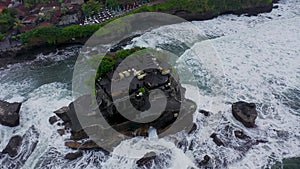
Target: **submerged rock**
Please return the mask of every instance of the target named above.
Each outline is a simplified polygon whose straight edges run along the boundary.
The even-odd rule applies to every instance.
[[[209,137],[213,138],[213,143],[214,141],[217,145],[218,146],[224,146],[224,144],[222,140],[218,137],[216,133],[214,133]]]
[[[64,107],[60,108],[61,109],[55,111],[54,113],[61,119],[62,119],[64,123],[67,123],[71,121],[67,113],[69,110],[69,108],[67,107]]]
[[[10,142],[3,152],[2,151],[3,154],[0,153],[1,164],[0,165],[2,168],[6,168],[11,169],[9,168],[15,169],[22,168],[28,159],[32,154],[36,147],[39,139],[39,134],[33,125],[25,132],[26,133],[22,136],[14,136],[10,141]],[[8,153],[3,153],[6,152]]]
[[[83,156],[83,153],[80,151],[78,151],[74,153],[69,153],[64,156],[64,158],[70,160],[74,160],[78,158]]]
[[[58,121],[58,118],[55,116],[51,116],[49,119],[49,123],[52,125]]]
[[[21,103],[9,103],[4,101],[0,101],[0,124],[7,126],[12,127],[18,126],[20,123],[20,118],[19,114],[21,106]]]
[[[234,134],[237,138],[242,139],[250,139],[250,137],[243,133],[245,132],[237,130],[233,132],[235,133]]]
[[[255,124],[255,119],[256,119],[258,114],[256,110],[256,105],[253,103],[249,103],[241,101],[237,102],[232,104],[232,113],[234,117],[244,125],[244,126],[249,128],[257,126]]]
[[[18,135],[14,136],[9,140],[9,141],[7,145],[3,150],[2,152],[3,154],[7,154],[11,157],[13,157],[17,156],[17,155],[22,144],[22,137]]]
[[[151,165],[152,161],[156,159],[157,157],[156,153],[154,152],[150,152],[146,154],[142,157],[142,158],[136,161],[137,166],[139,167],[143,167],[143,166],[148,168],[152,166]]]
[[[211,113],[209,111],[203,110],[199,110],[199,113],[203,114],[205,116],[210,116]]]
[[[208,164],[211,158],[210,156],[206,155],[205,154],[203,161],[202,159],[199,163],[199,166],[204,166]]]

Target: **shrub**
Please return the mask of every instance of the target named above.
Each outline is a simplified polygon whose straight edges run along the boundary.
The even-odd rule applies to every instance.
[[[136,47],[135,48],[129,49],[122,49],[113,54],[109,54],[105,56],[101,56],[103,57],[97,71],[96,79],[97,79],[109,72],[113,70],[117,62],[116,62],[118,58],[124,59],[128,56],[129,56],[134,53],[141,50],[145,49],[146,48]],[[98,58],[96,59],[99,60],[99,56],[96,55],[94,58]],[[96,61],[92,59],[93,60],[92,62]]]

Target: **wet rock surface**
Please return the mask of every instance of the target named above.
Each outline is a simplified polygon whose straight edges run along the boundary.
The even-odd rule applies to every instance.
[[[211,112],[204,110],[199,110],[199,113],[203,114],[205,116],[210,116]]]
[[[7,153],[0,153],[0,159],[2,159],[2,164],[1,162],[0,166],[7,166],[8,168],[17,169],[22,168],[22,167],[28,159],[35,149],[38,143],[39,136],[38,132],[34,126],[31,126],[25,133],[23,136],[15,136],[11,138],[6,148],[5,147]]]
[[[7,154],[11,157],[13,157],[17,156],[17,155],[22,144],[22,137],[18,135],[14,136],[9,140],[9,141],[7,145],[3,150],[2,152],[3,154]]]
[[[104,75],[101,79],[97,80],[97,86],[95,99],[92,95],[84,95],[78,98],[67,106],[60,109],[54,112],[61,120],[66,129],[70,128],[71,135],[69,140],[65,141],[66,146],[73,149],[81,149],[83,150],[98,149],[102,147],[110,147],[110,151],[124,139],[139,136],[147,137],[150,126],[156,129],[158,135],[161,134],[167,135],[176,133],[183,130],[187,132],[191,132],[197,128],[193,121],[193,113],[196,111],[197,107],[193,101],[183,98],[185,90],[181,85],[176,82],[175,77],[170,75],[170,69],[147,69],[143,71],[143,77],[139,79],[137,75],[132,74],[127,76],[134,76],[131,80],[129,91],[129,97],[127,92],[124,92],[124,85],[127,81],[123,75],[117,84],[122,84],[117,87],[117,92],[111,91],[111,72]],[[142,112],[148,111],[148,103],[158,106],[166,98],[166,105],[157,117],[157,111],[152,110],[143,114],[133,114],[131,109],[128,109],[128,105],[133,105],[134,108]],[[119,112],[132,112],[133,118],[141,119],[146,121],[153,116],[155,119],[145,123],[140,123],[126,118]],[[150,56],[147,63],[155,62]],[[112,100],[113,95],[118,100]],[[138,59],[133,61],[140,63]],[[108,122],[108,126],[102,125]],[[99,122],[104,120],[107,122]],[[157,92],[159,89],[161,92]]]
[[[209,137],[213,138],[213,142],[216,143],[217,146],[224,146],[224,144],[220,138],[218,137],[216,133],[214,133]]]
[[[250,137],[243,133],[245,132],[238,130],[234,131],[235,138],[236,137],[240,139],[250,139]]]
[[[21,103],[9,103],[4,101],[0,101],[0,124],[7,126],[12,127],[18,126],[20,123],[20,116],[19,114],[21,106]]]
[[[210,161],[211,157],[207,155],[205,155],[203,159],[203,161],[202,159],[199,163],[199,166],[203,166],[208,165],[209,161]]]
[[[63,157],[66,159],[70,160],[74,160],[78,158],[83,156],[83,153],[80,151],[76,151],[78,152],[70,153],[67,154]]]
[[[52,125],[58,121],[58,118],[55,116],[51,116],[49,119],[49,123]]]
[[[257,118],[258,114],[256,110],[256,105],[253,103],[249,103],[241,101],[237,102],[232,104],[232,113],[235,118],[239,121],[246,127],[251,128],[256,126],[255,123],[255,119]]]
[[[156,159],[157,158],[157,154],[154,152],[150,152],[146,154],[142,157],[142,158],[136,161],[136,163],[138,167],[142,167],[143,166],[147,168],[148,166],[148,168],[152,166],[151,165],[152,161]]]

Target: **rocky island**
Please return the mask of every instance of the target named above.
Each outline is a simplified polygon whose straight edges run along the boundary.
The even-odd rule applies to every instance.
[[[175,69],[162,58],[147,54],[142,57],[130,57],[134,52],[141,52],[147,48],[135,47],[128,49],[122,49],[133,38],[129,37],[109,50],[103,59],[92,82],[95,87],[90,94],[80,96],[72,101],[63,93],[67,87],[60,87],[61,83],[58,79],[41,83],[23,95],[23,90],[16,90],[21,97],[10,96],[11,92],[4,91],[0,103],[1,144],[0,157],[2,167],[15,169],[22,168],[64,168],[80,166],[85,169],[88,165],[99,167],[113,164],[112,168],[130,162],[132,168],[153,168],[153,166],[166,166],[178,162],[187,162],[188,169],[201,168],[230,168],[237,165],[246,166],[268,161],[264,166],[271,166],[274,161],[281,160],[280,155],[284,156],[283,163],[277,163],[271,168],[278,168],[287,165],[297,168],[299,164],[299,157],[288,159],[290,151],[293,156],[299,152],[292,149],[298,145],[298,114],[291,116],[286,111],[295,112],[299,110],[296,103],[299,93],[296,88],[293,92],[281,95],[273,91],[253,90],[251,81],[239,81],[236,77],[254,78],[246,73],[244,77],[234,70],[244,66],[233,64],[239,61],[238,57],[227,56],[235,53],[223,54],[233,63],[226,67],[228,72],[228,83],[234,87],[230,91],[230,100],[222,105],[212,105],[222,109],[211,109],[195,102],[186,98],[186,93],[190,92],[181,85]],[[96,30],[119,17],[139,12],[163,12],[179,16],[189,21],[210,19],[221,14],[246,14],[241,17],[227,17],[238,23],[240,18],[254,20],[248,16],[270,11],[275,7],[272,0],[233,1],[229,0],[214,1],[208,0],[159,0],[155,1],[143,0],[133,1],[129,0],[79,1],[45,1],[37,5],[34,1],[0,0],[0,68],[1,74],[0,79],[7,82],[1,83],[1,90],[5,90],[6,86],[13,89],[15,84],[5,77],[7,65],[33,59],[37,56],[33,53],[48,52],[76,44],[82,45]],[[151,141],[140,146],[152,148],[129,160],[125,158],[120,160],[111,152],[129,143],[135,146],[137,141]],[[275,74],[261,81],[272,89],[286,83],[280,78],[291,76]],[[162,148],[175,150],[160,152],[153,147],[161,144],[153,144],[151,140],[159,143],[163,140],[173,146]],[[17,73],[9,76],[17,76],[17,88],[26,88]],[[262,71],[267,70],[269,63],[269,56],[261,55],[266,67]],[[246,63],[260,65],[257,58]],[[277,25],[268,14],[268,22]],[[60,90],[64,90],[57,96],[51,92]],[[20,70],[33,72],[36,67]],[[8,71],[21,68],[8,66]],[[240,39],[236,38],[231,40],[243,44]],[[238,94],[242,88],[247,89],[252,89]],[[255,73],[261,76],[266,76],[250,70],[251,75]],[[241,60],[249,61],[252,55]],[[34,81],[35,77],[30,77],[28,81]],[[264,99],[259,98],[260,93],[264,95]],[[271,104],[267,96],[274,100]],[[127,152],[130,152],[132,147],[128,146]],[[58,69],[50,64],[49,68]],[[55,108],[46,104],[55,104]],[[63,74],[60,66],[59,75]],[[251,23],[251,30],[255,24]],[[277,68],[275,63],[271,65]],[[260,54],[265,52],[261,49]],[[255,91],[258,96],[254,96]]]
[[[112,128],[118,132],[129,137],[143,136],[147,138],[150,127],[155,128],[158,135],[162,134],[172,126],[172,131],[167,132],[170,134],[185,130],[189,131],[193,125],[193,114],[197,108],[196,104],[192,101],[184,98],[185,90],[178,82],[177,78],[172,71],[171,67],[160,60],[148,55],[141,60],[136,57],[129,58],[130,65],[120,65],[123,60],[119,57],[114,55],[115,65],[112,65],[112,70],[108,71],[103,71],[104,65],[100,64],[96,84],[96,94],[97,106],[94,106],[91,95],[86,95],[78,98],[67,107],[64,107],[54,113],[63,121],[62,124],[66,127],[59,133],[63,134],[67,132],[71,132],[70,140],[66,141],[66,146],[75,149],[93,149],[102,147],[96,144],[93,140],[87,140],[89,137],[85,130],[99,130],[102,124],[97,124],[96,117],[95,109],[99,109],[102,115]],[[82,112],[87,116],[83,117],[89,119],[89,126],[82,127],[78,119],[76,111]],[[107,144],[118,145],[120,139],[112,140],[108,137]],[[122,50],[129,55],[135,51],[144,49],[138,47],[128,50]],[[53,124],[57,118],[52,117],[48,120]],[[166,101],[165,108],[159,105]],[[129,91],[126,90],[128,82],[130,84]],[[112,89],[111,87],[113,82],[117,85]],[[124,116],[120,112],[130,112]],[[153,69],[143,69],[143,67],[150,67]],[[111,59],[112,54],[105,57]],[[79,104],[76,110],[74,104]],[[134,110],[140,111],[143,113],[134,112]],[[141,124],[135,120],[142,121]],[[133,109],[129,106],[132,105]]]

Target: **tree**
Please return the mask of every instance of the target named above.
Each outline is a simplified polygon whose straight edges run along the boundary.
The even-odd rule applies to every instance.
[[[24,25],[21,20],[17,19],[16,18],[13,28],[17,30],[17,34],[21,33],[20,32],[20,30],[23,26],[24,28]]]
[[[12,9],[5,8],[0,14],[0,33],[5,33],[9,31],[14,25],[15,20],[16,16],[16,10]]]

